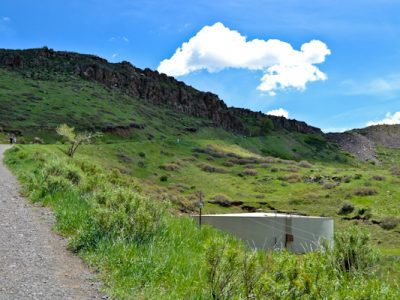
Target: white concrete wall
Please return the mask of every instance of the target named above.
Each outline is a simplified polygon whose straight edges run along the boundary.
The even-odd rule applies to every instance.
[[[288,215],[264,216],[265,217],[255,216],[249,216],[252,214],[246,214],[243,216],[231,214],[232,215],[206,215],[202,217],[202,223],[211,225],[214,227],[230,233],[243,240],[251,247],[261,249],[281,249],[286,247],[291,251],[297,253],[303,253],[312,251],[318,248],[322,239],[326,240],[331,247],[333,246],[333,220],[329,218],[308,217]],[[286,234],[292,234],[293,238],[293,242],[286,242]],[[198,216],[194,217],[198,220]]]

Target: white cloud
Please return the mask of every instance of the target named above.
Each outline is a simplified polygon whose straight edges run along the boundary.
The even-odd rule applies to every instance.
[[[9,17],[4,17],[1,19],[5,22],[10,22],[11,20],[11,18]]]
[[[190,39],[179,47],[171,58],[163,60],[158,67],[158,71],[173,76],[182,76],[198,70],[204,69],[210,72],[216,72],[228,68],[242,68],[252,70],[261,70],[265,73],[262,77],[258,90],[274,95],[276,91],[288,88],[293,88],[304,91],[308,82],[327,79],[326,75],[314,65],[325,61],[325,57],[331,53],[324,42],[314,40],[303,44],[299,50],[295,50],[290,44],[276,39],[264,40],[259,39],[249,40],[238,32],[225,27],[222,23],[217,23],[211,26],[205,26]]]
[[[267,115],[280,116],[284,117],[288,119],[289,118],[289,114],[288,111],[282,108],[278,108],[280,109],[277,109],[269,111],[266,113]]]
[[[129,43],[129,39],[127,37],[123,36],[122,38],[124,42],[125,41],[127,43]]]
[[[118,55],[119,54],[113,53],[111,57],[112,57],[112,59],[116,58]]]
[[[366,124],[367,126],[380,125],[386,124],[391,125],[396,124],[400,124],[400,111],[399,111],[392,114],[389,111],[386,115],[384,119],[376,121],[371,121]]]

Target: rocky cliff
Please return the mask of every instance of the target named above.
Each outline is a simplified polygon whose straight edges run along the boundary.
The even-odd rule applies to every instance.
[[[156,105],[165,105],[174,110],[194,116],[208,118],[217,126],[239,134],[249,134],[248,121],[253,124],[261,124],[263,119],[271,119],[276,130],[283,129],[296,132],[322,134],[320,129],[310,126],[305,123],[280,117],[267,116],[260,112],[254,112],[246,109],[230,108],[216,95],[209,92],[201,92],[173,78],[149,69],[140,69],[135,67],[128,62],[110,63],[103,59],[96,56],[67,52],[61,52],[46,48],[39,49],[17,50],[0,49],[0,67],[12,69],[18,71],[23,71],[28,77],[40,77],[42,71],[53,73],[69,73],[90,80],[96,81],[110,88],[119,89],[130,96],[138,98]]]

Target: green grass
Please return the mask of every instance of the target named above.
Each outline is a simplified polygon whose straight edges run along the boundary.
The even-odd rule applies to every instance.
[[[154,187],[155,182],[148,179],[151,173],[144,171],[135,178],[132,174],[123,174],[119,169],[122,165],[113,155],[122,148],[136,160],[153,161],[154,166],[162,162],[160,151],[152,141],[138,149],[131,143],[126,144],[92,145],[83,147],[74,159],[68,158],[63,151],[63,146],[33,146],[16,147],[6,153],[6,163],[18,176],[24,187],[23,194],[52,208],[56,217],[56,230],[61,234],[70,238],[70,248],[78,253],[89,264],[98,270],[107,292],[116,299],[210,299],[213,291],[222,299],[240,299],[246,297],[247,284],[254,282],[254,292],[257,298],[289,299],[298,298],[308,299],[317,297],[363,299],[367,296],[371,299],[392,299],[397,297],[396,272],[388,278],[388,270],[393,270],[398,261],[391,251],[390,260],[384,259],[383,268],[376,268],[374,250],[369,248],[366,236],[360,239],[358,246],[354,246],[360,265],[349,274],[341,269],[340,256],[347,253],[346,247],[352,247],[345,234],[344,243],[336,243],[336,253],[319,252],[298,256],[284,252],[256,253],[246,249],[238,240],[206,226],[200,231],[193,221],[185,217],[174,217],[177,204],[171,205],[169,201],[152,198],[155,194],[148,191],[149,185]],[[162,150],[166,151],[181,147],[167,141]],[[288,166],[287,162],[277,160],[271,164],[281,167]],[[174,155],[187,155],[192,152],[189,148],[181,152],[175,150]],[[204,173],[194,166],[187,166],[189,172]],[[231,150],[244,155],[249,153],[234,146]],[[158,183],[159,187],[167,188],[171,184],[170,177],[166,183]],[[218,150],[228,151],[230,147],[218,145]],[[182,141],[192,148],[194,142]],[[211,276],[213,269],[218,276]],[[152,158],[158,150],[159,156]],[[213,209],[208,203],[206,209]],[[210,174],[225,176],[230,174]],[[151,196],[144,198],[143,193]]]

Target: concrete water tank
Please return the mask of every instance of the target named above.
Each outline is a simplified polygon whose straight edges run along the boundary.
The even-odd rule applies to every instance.
[[[290,251],[296,253],[303,253],[319,249],[323,241],[329,246],[333,248],[333,237],[334,231],[332,218],[273,213],[237,213],[233,214],[202,215],[202,224],[207,224],[224,231],[228,232],[245,241],[247,245],[253,248],[268,250],[281,249],[286,248]],[[194,216],[195,220],[199,221],[199,216]]]

